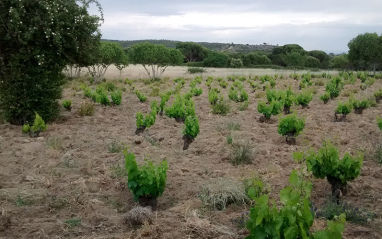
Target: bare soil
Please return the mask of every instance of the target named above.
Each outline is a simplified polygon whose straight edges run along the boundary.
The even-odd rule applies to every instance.
[[[194,98],[196,111],[200,124],[200,133],[187,150],[183,150],[182,130],[183,124],[164,116],[158,116],[155,125],[136,136],[135,113],[139,111],[149,113],[149,102],[142,104],[131,89],[126,85],[114,80],[118,86],[128,88],[119,107],[105,107],[97,104],[94,116],[79,117],[77,111],[81,102],[90,100],[83,98],[82,92],[76,90],[80,83],[75,80],[67,84],[64,93],[64,99],[72,99],[72,110],[68,112],[63,111],[61,119],[48,125],[48,130],[37,138],[30,138],[22,134],[21,127],[4,123],[0,125],[0,237],[6,238],[243,238],[248,235],[245,229],[240,229],[230,221],[249,209],[249,206],[230,205],[225,211],[212,211],[204,208],[197,196],[200,187],[213,178],[223,177],[241,179],[255,175],[260,175],[271,188],[271,196],[278,201],[278,192],[288,184],[288,178],[293,168],[299,167],[292,159],[293,152],[311,147],[319,148],[323,140],[330,139],[338,143],[341,151],[355,153],[360,150],[367,152],[382,140],[382,133],[377,127],[376,116],[382,114],[382,104],[366,110],[360,115],[352,113],[348,115],[345,122],[334,122],[334,113],[338,100],[348,100],[342,96],[325,104],[318,97],[325,91],[325,86],[311,86],[318,90],[308,108],[293,105],[292,110],[305,117],[306,125],[304,133],[296,138],[296,145],[288,145],[277,132],[278,117],[273,116],[270,122],[260,124],[257,109],[258,99],[253,96],[258,92],[250,93],[250,105],[246,111],[238,111],[239,104],[231,103],[231,113],[226,116],[212,115],[208,100],[208,91],[203,80],[203,95]],[[127,145],[141,164],[146,156],[158,162],[166,158],[169,164],[168,177],[165,192],[159,199],[152,223],[141,226],[134,226],[124,223],[124,215],[137,204],[126,186],[127,177],[121,173],[124,166],[123,153],[110,153],[109,146],[114,140]],[[360,177],[350,182],[345,200],[355,206],[362,207],[377,214],[376,218],[363,225],[347,223],[344,238],[350,239],[363,238],[382,238],[382,167],[370,157],[366,156]],[[230,133],[226,125],[230,122],[240,123],[241,129],[232,133],[234,139],[249,141],[255,153],[251,164],[233,166],[229,161],[231,146],[226,143],[226,136]],[[324,180],[313,180],[314,185],[312,201],[319,206],[331,193],[330,185]],[[360,82],[345,86],[344,92],[354,89],[359,90],[356,96],[362,97],[371,96],[374,91],[382,86],[380,79],[365,92],[360,90]],[[297,93],[299,82],[292,79],[277,80],[276,89],[286,89],[290,84]],[[150,86],[138,81],[135,86],[148,96],[151,91]],[[161,91],[175,87],[171,79],[158,85]],[[325,219],[315,221],[315,228],[325,227]],[[248,83],[244,83],[247,92],[252,92]],[[227,99],[228,87],[221,92]],[[219,87],[215,80],[212,87]],[[189,90],[187,81],[184,92]],[[151,101],[160,97],[149,97]],[[184,76],[184,70],[177,76]],[[117,76],[108,76],[112,79]]]

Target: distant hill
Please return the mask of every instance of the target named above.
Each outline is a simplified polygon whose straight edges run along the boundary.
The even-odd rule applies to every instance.
[[[203,46],[208,49],[216,51],[226,52],[233,53],[247,53],[255,51],[262,51],[268,53],[269,53],[277,46],[265,44],[259,45],[242,44],[226,43],[217,43],[199,42],[195,42]],[[122,45],[122,47],[126,48],[138,43],[147,42],[145,41],[155,44],[162,44],[170,48],[175,48],[176,44],[177,43],[181,41],[163,40],[133,40],[125,41],[113,40],[103,39],[103,41],[111,41],[116,42]]]

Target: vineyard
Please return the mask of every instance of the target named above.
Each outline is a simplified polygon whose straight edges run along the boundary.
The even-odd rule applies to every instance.
[[[141,72],[132,77],[130,67],[123,70],[129,74],[122,77],[119,71],[106,73],[104,82],[93,82],[89,75],[69,80],[65,83],[60,117],[52,123],[45,123],[37,113],[34,121],[18,126],[3,122],[0,125],[0,198],[1,206],[0,237],[11,238],[238,238],[371,238],[382,238],[382,100],[382,77],[369,75],[364,72],[284,72],[276,71],[259,74],[231,69],[232,75],[223,74],[224,69],[198,74],[185,74],[187,68],[182,67],[158,79],[143,79]]]

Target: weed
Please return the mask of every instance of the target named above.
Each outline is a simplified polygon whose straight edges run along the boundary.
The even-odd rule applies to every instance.
[[[77,218],[72,218],[74,219],[68,219],[63,222],[71,229],[77,226],[80,226],[81,224],[81,219]]]
[[[77,115],[84,116],[90,116],[94,115],[94,104],[89,102],[82,102],[77,112],[79,114]]]
[[[256,92],[254,96],[256,99],[265,98],[266,97],[266,93],[262,91],[260,92]]]
[[[63,149],[63,139],[56,137],[52,137],[47,140],[47,145],[48,147],[53,149],[55,150],[59,150]]]
[[[160,88],[156,87],[152,87],[152,90],[150,94],[149,95],[149,96],[154,97],[155,97],[159,96],[160,90]]]
[[[228,136],[227,134],[227,138],[225,139],[227,139],[227,143],[231,145],[232,145],[233,141],[233,139],[230,133]]]
[[[215,104],[211,106],[212,108],[212,113],[214,114],[227,115],[230,111],[230,106],[229,102],[221,98]]]
[[[108,146],[109,152],[112,153],[117,153],[122,152],[122,150],[126,147],[123,144],[114,139]]]
[[[115,91],[110,94],[111,96],[112,101],[114,105],[120,105],[122,101],[122,91],[120,90],[116,90],[118,91]]]
[[[70,111],[72,107],[71,108],[72,102],[70,99],[65,99],[67,100],[63,100],[62,105],[66,110]]]
[[[201,188],[198,194],[198,197],[201,201],[204,206],[214,210],[223,210],[229,205],[234,203],[239,204],[246,204],[249,200],[245,191],[244,185],[240,182],[232,179],[224,178],[216,178],[218,179],[213,179],[202,187]]]
[[[52,196],[50,201],[49,204],[50,208],[53,209],[59,210],[60,209],[64,208],[68,203],[68,201],[66,199],[60,198],[56,196]]]
[[[112,178],[122,178],[126,177],[127,173],[125,167],[118,164],[116,165],[111,167],[112,174],[111,175]]]
[[[376,217],[376,214],[362,208],[355,207],[346,202],[342,201],[341,200],[338,204],[337,201],[333,198],[328,198],[323,205],[322,205],[320,210],[315,209],[316,213],[316,217],[323,217],[329,220],[333,219],[341,214],[345,214],[346,216],[346,221],[351,222],[358,224],[363,224]]]
[[[248,109],[249,105],[249,101],[246,101],[240,104],[238,109],[240,110],[238,111],[243,111]]]
[[[229,130],[233,130],[235,131],[240,130],[241,126],[241,124],[239,123],[229,122],[227,125],[227,129]]]
[[[31,203],[19,195],[18,194],[15,200],[14,199],[15,204],[17,207],[26,206],[30,204]]]
[[[197,67],[189,67],[187,71],[188,71],[188,73],[192,74],[199,73],[203,73],[207,71],[203,68]]]
[[[232,143],[232,150],[230,158],[232,164],[234,165],[238,165],[244,163],[250,163],[252,159],[253,153],[253,151],[251,146],[248,141],[244,143],[242,142]]]

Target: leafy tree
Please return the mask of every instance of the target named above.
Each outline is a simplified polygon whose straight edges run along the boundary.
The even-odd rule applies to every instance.
[[[145,43],[141,43],[134,45],[129,49],[128,54],[130,61],[134,64],[140,64],[143,66],[150,78],[155,79],[160,78],[168,66],[180,65],[183,61],[183,55],[178,49],[174,49],[168,48],[163,45],[157,45],[146,42]]]
[[[331,64],[331,67],[337,69],[347,69],[349,66],[349,62],[348,55],[346,54],[342,54],[344,55],[336,56],[334,57]]]
[[[348,43],[349,51],[349,60],[353,63],[357,65],[363,60],[368,67],[373,67],[375,75],[376,67],[382,63],[382,36],[380,36],[376,33],[366,33],[359,35]]]
[[[244,66],[259,65],[269,65],[273,63],[271,61],[265,54],[256,52],[253,52],[243,56],[243,62]]]
[[[306,59],[305,66],[311,68],[320,68],[320,63],[319,59],[316,58],[312,56],[307,56]]]
[[[203,66],[208,67],[215,67],[222,68],[227,66],[229,62],[229,58],[225,53],[213,51],[209,51],[208,54],[208,56],[204,59],[203,64]]]
[[[102,8],[96,0],[1,0],[0,4],[0,20],[2,25],[0,29],[0,107],[5,119],[12,123],[22,124],[33,119],[36,111],[47,122],[59,114],[59,105],[57,101],[61,96],[62,90],[61,86],[64,82],[63,69],[69,64],[81,64],[81,58],[86,58],[88,55],[86,50],[90,49],[99,42],[100,36],[98,28],[102,15]],[[97,4],[101,13],[101,17],[89,15],[87,9],[91,3]]]
[[[231,60],[230,67],[233,68],[241,68],[243,67],[243,63],[241,59],[237,58],[232,58]]]
[[[297,51],[291,51],[293,52],[287,53],[284,57],[284,61],[287,66],[295,68],[298,67],[304,67],[306,62],[306,58],[301,52]]]
[[[203,60],[207,55],[207,49],[202,46],[199,44],[192,42],[178,42],[176,45],[176,49],[179,49],[182,53],[188,62],[190,62],[203,61]]]
[[[120,44],[113,42],[108,42],[102,41],[98,49],[95,50],[93,57],[89,63],[92,65],[87,66],[90,74],[92,75],[94,82],[98,82],[104,79],[104,76],[109,66],[113,64],[117,66],[120,71],[128,64],[126,55],[122,48]]]
[[[321,68],[325,69],[329,67],[330,60],[330,56],[325,53],[325,52],[318,50],[313,50],[308,52],[310,56],[314,57],[319,60],[320,64],[320,68]]]

